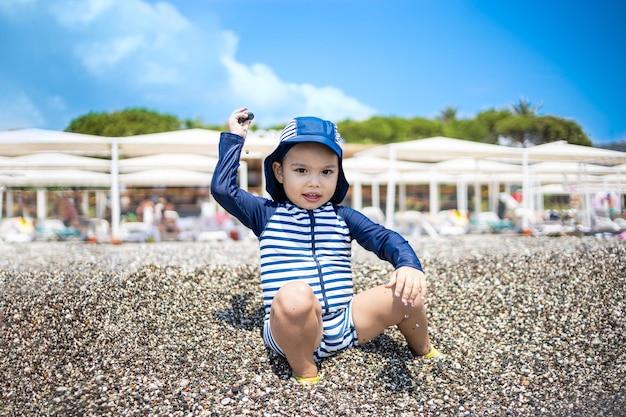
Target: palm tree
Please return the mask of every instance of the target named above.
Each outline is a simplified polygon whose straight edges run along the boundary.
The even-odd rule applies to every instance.
[[[458,107],[454,107],[450,106],[443,109],[440,114],[439,119],[445,124],[450,122],[456,120],[457,113]]]
[[[519,116],[535,116],[538,110],[542,105],[541,103],[532,107],[529,100],[524,98],[525,97],[520,97],[518,104],[512,104],[512,107],[515,114]]]

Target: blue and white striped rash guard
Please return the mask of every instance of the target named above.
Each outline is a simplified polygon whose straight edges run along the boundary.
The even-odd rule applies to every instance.
[[[253,195],[239,188],[237,184],[237,172],[244,138],[224,131],[220,137],[219,160],[215,169],[211,186],[212,195],[220,205],[247,227],[259,238],[261,261],[261,282],[265,312],[268,318],[272,301],[279,288],[287,282],[298,280],[306,282],[310,285],[322,306],[322,315],[344,308],[353,297],[353,283],[351,269],[351,240],[355,240],[364,248],[375,253],[378,257],[391,263],[395,268],[407,266],[422,270],[419,259],[407,241],[399,234],[375,223],[358,211],[348,207],[328,203],[315,210],[305,210],[288,202],[277,202]]]
[[[276,209],[259,238],[260,244],[262,287],[265,310],[268,314],[271,303],[276,293],[284,283],[296,279],[306,282],[313,290],[322,307],[324,313],[335,311],[346,306],[353,296],[353,288],[350,259],[351,255],[351,237],[346,223],[336,215],[333,204],[328,203],[313,211],[304,210],[288,202]]]

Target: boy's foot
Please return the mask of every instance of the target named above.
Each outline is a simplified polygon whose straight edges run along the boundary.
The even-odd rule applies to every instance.
[[[425,355],[424,354],[424,358],[429,359],[434,358],[438,359],[442,359],[446,356],[444,354],[439,351],[433,346],[431,346],[431,348],[429,352]]]
[[[302,385],[314,385],[318,383],[320,379],[320,378],[319,374],[314,377],[301,377],[294,374],[292,374],[292,376],[296,381]]]
[[[417,354],[414,350],[409,347],[410,350],[414,357],[419,357],[427,359],[444,359],[446,356],[438,350],[433,346],[431,345],[429,352],[423,355],[421,355]]]

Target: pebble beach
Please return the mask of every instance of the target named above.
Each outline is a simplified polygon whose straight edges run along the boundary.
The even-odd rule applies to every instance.
[[[270,353],[263,345],[258,246],[256,240],[217,242],[169,242],[119,245],[64,242],[0,243],[0,416],[485,416],[626,416],[626,241],[612,237],[528,237],[513,235],[471,235],[448,238],[415,237],[409,240],[423,263],[430,290],[426,301],[432,343],[447,356],[442,360],[413,358],[398,330],[390,329],[367,344],[344,352],[320,364],[321,381],[315,386],[301,386],[292,379],[286,361]],[[386,282],[391,267],[355,244],[352,251],[356,292]]]

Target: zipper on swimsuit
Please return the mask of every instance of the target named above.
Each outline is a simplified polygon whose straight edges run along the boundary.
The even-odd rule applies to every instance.
[[[318,276],[322,293],[324,304],[324,312],[328,312],[329,308],[329,305],[325,290],[323,277],[322,273],[322,269],[317,257],[316,251],[315,230],[315,217],[313,211],[308,211],[311,222],[311,236],[312,254],[316,264],[318,273]]]

